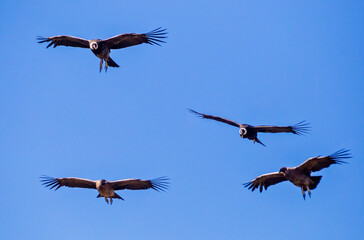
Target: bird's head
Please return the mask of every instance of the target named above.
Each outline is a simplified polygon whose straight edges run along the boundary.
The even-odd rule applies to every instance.
[[[90,45],[91,50],[97,50],[98,49],[98,45],[97,42],[91,42]]]
[[[287,169],[286,167],[282,167],[279,171],[281,173],[285,173]]]
[[[103,179],[100,181],[102,186],[103,185],[107,182],[105,181],[107,180]]]
[[[243,138],[244,138],[247,133],[247,130],[244,128],[240,128],[239,131],[240,136]]]

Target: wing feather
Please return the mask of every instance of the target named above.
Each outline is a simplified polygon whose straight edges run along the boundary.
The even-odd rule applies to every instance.
[[[37,37],[38,43],[50,42],[47,46],[46,48],[48,48],[53,45],[53,49],[54,48],[58,46],[68,46],[72,47],[89,48],[89,41],[84,39],[71,36],[63,35],[59,35],[61,36],[57,36],[46,38],[39,36]]]
[[[86,188],[96,189],[96,181],[85,179],[71,177],[69,178],[55,178],[43,175],[43,176],[39,177],[41,178],[41,182],[46,188],[48,187],[51,189],[55,188],[55,190],[56,190],[63,186],[69,187]]]
[[[242,125],[234,121],[220,117],[204,114],[198,112],[191,109],[187,109],[191,112],[202,118],[206,119],[210,119],[221,122],[237,127],[239,127]]]
[[[153,189],[157,191],[164,191],[168,189],[169,187],[169,181],[168,183],[169,178],[165,177],[161,177],[154,179],[150,180],[132,179],[127,179],[109,182],[112,184],[114,190],[121,190],[125,189],[132,190],[138,190]]]
[[[253,191],[258,188],[259,188],[260,192],[262,192],[263,188],[263,186],[266,191],[269,186],[274,185],[280,182],[286,181],[287,180],[282,173],[276,172],[272,173],[264,174],[254,179],[253,181],[243,184],[244,187],[248,187],[249,190]]]
[[[341,159],[346,159],[352,157],[348,149],[342,149],[328,156],[324,156],[322,157],[320,156],[311,158],[307,160],[296,168],[297,169],[302,171],[309,176],[311,172],[315,172],[320,170],[324,168],[328,168],[331,164],[339,164],[348,163],[344,161]]]
[[[273,133],[277,133],[286,132],[295,134],[299,135],[303,135],[307,134],[310,130],[310,128],[309,123],[304,122],[306,121],[302,121],[292,126],[257,126],[252,128],[258,132]]]
[[[156,45],[160,46],[161,44],[166,42],[163,39],[167,38],[166,33],[167,35],[166,29],[157,28],[157,29],[151,31],[147,33],[139,34],[133,33],[121,34],[102,41],[105,42],[109,49],[117,49],[124,48],[145,43],[152,45]]]

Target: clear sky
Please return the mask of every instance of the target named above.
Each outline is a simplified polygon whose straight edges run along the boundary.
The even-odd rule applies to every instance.
[[[363,108],[364,74],[364,1],[313,0],[303,1],[231,1],[227,0],[201,1],[39,1],[2,1],[0,18],[1,57],[0,106],[0,156],[1,160],[0,239],[129,239],[293,239],[358,239],[363,236],[364,210]],[[158,27],[168,28],[169,37],[162,47],[141,45],[111,52],[111,56],[120,68],[110,68],[107,73],[99,73],[99,61],[90,50],[62,47],[45,49],[46,45],[37,43],[35,36],[72,35],[88,39],[109,37],[122,33],[145,33]],[[310,157],[330,154],[342,148],[350,149],[353,155],[346,165],[335,165],[313,175],[323,175],[321,182],[305,202],[299,189],[287,182],[276,185],[261,193],[248,191],[241,185],[261,174],[276,171],[283,166],[296,166]],[[55,192],[45,189],[38,180],[42,174],[57,177],[76,177],[113,180],[128,178],[150,179],[165,175],[171,177],[171,190],[164,193],[153,191],[118,191],[125,201],[115,200],[112,207],[97,197],[97,190],[62,188]],[[237,128],[213,121],[200,119],[189,113],[187,108],[254,125],[266,124],[289,125],[305,120],[313,125],[311,134],[305,137],[288,134],[261,134],[260,138],[267,148],[240,138]]]

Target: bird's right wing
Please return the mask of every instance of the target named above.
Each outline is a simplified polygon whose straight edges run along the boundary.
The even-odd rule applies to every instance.
[[[338,164],[347,163],[341,159],[344,159],[351,158],[351,153],[350,155],[349,150],[343,149],[340,150],[328,156],[320,156],[311,158],[307,160],[296,168],[297,169],[303,172],[308,175],[312,174],[311,173],[311,172],[315,172],[328,167],[332,164]]]
[[[260,132],[271,133],[277,133],[286,132],[295,134],[299,135],[303,135],[307,134],[310,130],[310,125],[304,121],[302,121],[292,126],[259,126],[253,127],[256,131]]]
[[[63,35],[59,35],[61,36],[57,36],[46,38],[39,36],[37,37],[38,43],[51,42],[47,45],[46,49],[47,48],[53,45],[53,49],[54,48],[58,46],[67,46],[85,48],[89,48],[89,41],[84,39],[71,36]]]
[[[146,43],[152,45],[156,45],[160,46],[161,44],[166,42],[163,39],[167,38],[166,33],[167,35],[166,29],[158,28],[156,29],[151,31],[147,33],[142,34],[130,33],[122,34],[103,40],[110,49],[117,49],[124,48],[137,45],[144,43]]]
[[[56,188],[54,189],[56,190],[63,186],[70,187],[83,188],[87,188],[96,189],[96,181],[85,179],[71,177],[69,178],[55,178],[46,176],[42,176],[41,179],[42,184],[46,187],[50,187],[50,189]]]
[[[247,187],[253,191],[257,188],[259,187],[260,192],[262,192],[263,188],[263,186],[266,191],[269,186],[288,180],[284,177],[283,173],[275,172],[273,173],[264,174],[254,179],[253,181],[243,184],[244,187]]]
[[[189,109],[189,111],[201,117],[202,118],[206,119],[210,119],[221,122],[226,123],[233,126],[238,127],[240,127],[241,124],[237,123],[234,121],[220,117],[204,114],[198,112],[191,109]]]
[[[114,190],[121,190],[125,189],[132,190],[143,190],[152,188],[153,189],[157,191],[164,191],[168,189],[169,181],[168,183],[169,178],[165,177],[161,177],[154,179],[150,180],[132,179],[127,179],[109,182],[111,183]]]

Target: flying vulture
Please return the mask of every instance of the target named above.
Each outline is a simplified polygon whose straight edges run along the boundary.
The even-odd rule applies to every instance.
[[[258,188],[262,192],[264,186],[265,191],[270,186],[288,180],[296,186],[301,188],[304,200],[306,196],[305,193],[306,190],[311,198],[311,190],[315,189],[321,180],[322,176],[311,176],[311,172],[319,171],[324,168],[328,168],[332,164],[340,164],[347,163],[341,159],[351,158],[352,157],[348,150],[342,149],[330,155],[321,157],[321,156],[310,158],[300,165],[296,167],[286,168],[288,167],[283,167],[277,172],[272,173],[264,174],[256,178],[252,181],[244,184],[243,183],[244,187],[247,187],[253,191]]]
[[[239,128],[239,133],[242,138],[246,138],[255,142],[257,142],[265,146],[257,137],[258,132],[269,133],[277,133],[286,132],[295,134],[299,135],[303,135],[309,132],[310,128],[309,123],[302,121],[292,126],[254,126],[246,124],[241,124],[231,120],[216,116],[209,115],[200,113],[196,111],[189,109],[189,111],[197,115],[202,118],[206,119],[210,119],[228,124]]]
[[[113,198],[124,200],[123,198],[118,195],[115,191],[118,190],[122,190],[126,189],[131,190],[136,190],[153,189],[157,191],[164,191],[168,188],[169,182],[167,177],[162,177],[150,180],[132,179],[128,179],[113,181],[108,181],[103,179],[95,181],[87,179],[76,178],[72,177],[68,178],[55,178],[46,176],[42,176],[41,179],[42,184],[46,187],[48,187],[51,189],[55,188],[55,190],[63,186],[69,187],[84,188],[97,189],[99,193],[97,198],[104,197],[106,202],[109,204],[108,198],[111,205],[113,202]]]
[[[113,67],[120,67],[110,57],[110,49],[119,49],[141,44],[146,43],[152,45],[159,45],[166,42],[163,40],[167,35],[166,29],[158,28],[154,30],[147,33],[139,34],[132,33],[122,34],[109,38],[105,40],[98,39],[88,40],[71,36],[63,35],[46,38],[42,37],[41,36],[37,37],[39,43],[50,42],[47,46],[47,48],[53,45],[53,48],[60,46],[65,46],[85,48],[90,48],[93,53],[100,59],[100,73],[103,66],[103,61],[105,61],[105,73],[107,70],[108,66]]]

